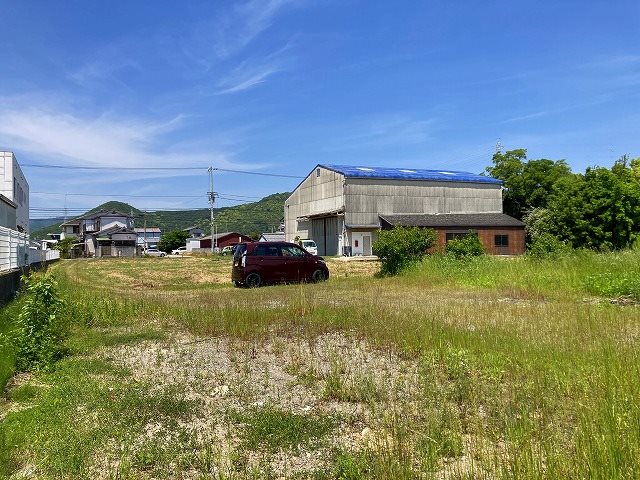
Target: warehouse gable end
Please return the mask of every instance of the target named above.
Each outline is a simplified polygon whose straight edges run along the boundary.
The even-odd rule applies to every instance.
[[[502,182],[497,179],[467,172],[429,169],[334,165],[330,164],[318,164],[296,188],[285,203],[285,234],[288,241],[308,238],[317,242],[319,255],[371,255],[373,243],[379,230],[384,227],[384,218],[401,215],[424,215],[447,214],[466,215],[489,214],[502,215]],[[514,238],[509,244],[511,250],[518,253],[524,249],[524,232],[521,240]],[[499,246],[510,241],[505,238],[506,233],[498,232]],[[512,225],[506,228],[525,231],[523,225]],[[486,249],[494,253],[504,253],[504,248]],[[464,217],[468,222],[472,217]]]

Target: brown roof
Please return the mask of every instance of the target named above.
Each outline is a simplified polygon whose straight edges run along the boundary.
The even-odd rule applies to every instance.
[[[514,218],[502,213],[477,213],[459,214],[418,214],[396,215],[380,215],[381,222],[383,226],[408,226],[431,227],[458,227],[462,228],[473,227],[524,227],[524,223]]]

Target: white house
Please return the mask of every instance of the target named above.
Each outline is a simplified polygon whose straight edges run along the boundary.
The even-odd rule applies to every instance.
[[[137,243],[138,247],[147,248],[157,248],[162,232],[161,228],[155,227],[148,227],[144,228],[133,228],[137,236]]]
[[[61,238],[75,238],[79,241],[76,245],[77,254],[87,256],[135,256],[137,236],[133,228],[133,220],[131,216],[115,210],[103,210],[79,217],[61,224],[62,230]]]
[[[15,209],[16,225],[14,226],[17,230],[25,233],[29,233],[29,185],[13,153],[6,151],[0,151],[0,194],[15,204]]]

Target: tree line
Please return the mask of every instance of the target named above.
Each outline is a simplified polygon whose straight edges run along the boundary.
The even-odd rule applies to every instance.
[[[525,148],[494,153],[491,166],[486,168],[487,174],[504,182],[503,201],[504,213],[525,221],[530,247],[536,248],[536,244],[559,245],[600,250],[617,250],[632,247],[640,235],[640,158],[632,159],[625,155],[618,159],[611,168],[599,167],[588,167],[584,173],[573,173],[565,160],[534,159],[528,160]]]

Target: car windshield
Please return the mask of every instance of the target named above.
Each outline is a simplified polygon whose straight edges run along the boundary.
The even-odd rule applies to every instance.
[[[283,256],[290,256],[301,257],[306,255],[305,251],[295,246],[282,246],[282,252]]]
[[[234,251],[234,258],[241,258],[243,254],[246,250],[246,244],[241,244],[237,245]]]
[[[315,247],[316,245],[314,241],[304,241],[302,242],[304,247]]]

